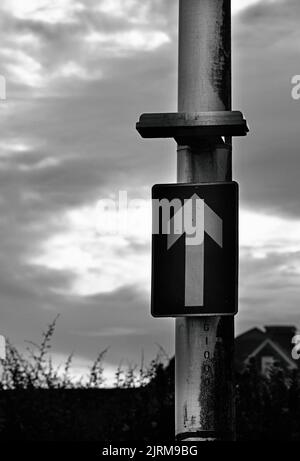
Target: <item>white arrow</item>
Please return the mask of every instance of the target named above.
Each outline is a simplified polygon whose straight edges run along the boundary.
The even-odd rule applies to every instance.
[[[185,247],[185,306],[188,307],[204,306],[204,235],[205,231],[221,248],[223,245],[223,223],[221,218],[196,194],[194,194],[174,216],[170,222],[170,228],[174,228],[174,232],[169,234],[167,246],[168,250],[176,243],[184,232],[186,236]],[[177,233],[174,224],[183,218],[183,232]]]

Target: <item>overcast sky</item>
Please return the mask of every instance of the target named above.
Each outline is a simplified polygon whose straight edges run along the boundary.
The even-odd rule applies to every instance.
[[[148,141],[140,139],[134,127],[140,113],[176,111],[177,75],[177,0],[5,0],[1,2],[0,73],[7,79],[7,102],[0,102],[0,234],[0,331],[19,347],[24,347],[24,340],[38,341],[42,331],[57,314],[61,314],[54,341],[55,359],[60,360],[74,350],[76,369],[82,371],[101,350],[110,345],[107,361],[108,370],[122,359],[138,363],[143,348],[147,358],[153,357],[159,343],[171,354],[173,350],[173,320],[155,320],[150,317],[150,215],[141,211],[139,225],[132,225],[126,235],[103,235],[99,230],[99,199],[117,196],[120,190],[126,190],[131,199],[149,199],[152,184],[174,182],[176,166],[175,144],[172,140]],[[299,317],[300,282],[299,129],[300,102],[291,98],[291,78],[300,72],[299,55],[300,33],[300,0],[234,0],[233,4],[234,74],[233,84],[234,108],[244,112],[251,130],[249,136],[235,141],[234,158],[234,179],[239,182],[241,191],[240,312],[237,318],[237,333],[256,325],[288,323],[300,326]]]

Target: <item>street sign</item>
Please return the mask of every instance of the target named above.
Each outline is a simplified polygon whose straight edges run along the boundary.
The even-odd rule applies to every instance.
[[[153,224],[152,251],[152,294],[151,309],[153,317],[166,317],[216,315],[233,315],[237,313],[238,250],[238,184],[234,182],[222,183],[155,185],[152,190]]]

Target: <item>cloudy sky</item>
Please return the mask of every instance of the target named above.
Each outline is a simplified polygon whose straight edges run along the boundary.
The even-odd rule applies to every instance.
[[[138,363],[143,349],[148,359],[154,355],[159,344],[171,354],[173,350],[173,320],[154,320],[149,315],[150,279],[150,218],[147,207],[132,215],[128,232],[123,235],[109,235],[101,231],[100,199],[118,197],[119,191],[127,191],[129,198],[149,201],[151,186],[156,183],[175,182],[176,158],[174,141],[142,141],[135,130],[135,123],[141,113],[176,111],[178,0],[3,0],[1,4],[0,72],[7,80],[7,101],[0,101],[0,234],[0,331],[20,347],[24,347],[24,340],[38,341],[42,331],[57,314],[61,314],[54,341],[54,352],[57,362],[74,350],[76,370],[82,371],[101,350],[108,346],[107,371],[111,370],[122,359]],[[234,177],[241,185],[241,219],[240,312],[237,318],[237,333],[255,325],[286,323],[300,326],[299,315],[300,284],[299,127],[300,102],[291,98],[291,78],[299,73],[300,0],[233,0],[234,76],[234,108],[244,112],[251,130],[249,136],[235,141],[234,162]]]

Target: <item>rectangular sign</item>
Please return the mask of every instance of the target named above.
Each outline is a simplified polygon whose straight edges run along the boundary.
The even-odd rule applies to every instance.
[[[153,227],[152,246],[152,288],[151,309],[153,317],[167,317],[213,315],[233,315],[237,313],[238,269],[238,184],[234,182],[222,183],[155,185],[152,190]]]

